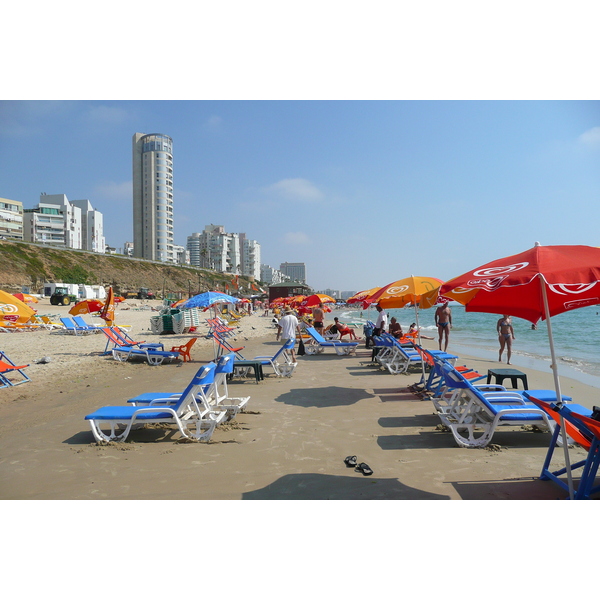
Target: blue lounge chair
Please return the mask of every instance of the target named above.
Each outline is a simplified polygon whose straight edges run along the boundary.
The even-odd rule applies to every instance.
[[[227,375],[233,372],[234,355],[232,353],[220,357],[216,366],[213,380],[198,391],[199,399],[206,403],[210,407],[216,410],[225,410],[230,418],[234,418],[239,412],[243,410],[251,397],[230,397],[227,385]],[[151,402],[160,399],[176,402],[181,394],[168,392],[153,392],[141,394],[127,401],[138,406],[148,405]]]
[[[549,469],[555,448],[562,437],[560,415],[564,418],[565,430],[570,442],[576,443],[588,452],[587,458],[570,465],[571,472],[581,469],[581,476],[574,494],[574,499],[586,499],[600,491],[600,485],[594,485],[600,462],[600,422],[590,418],[592,413],[587,407],[571,403],[559,406],[554,402],[547,402],[531,395],[531,401],[546,412],[550,417],[556,421],[556,425],[542,469],[540,477],[543,480],[550,480],[569,493],[569,486],[561,477],[565,475],[567,471],[566,467],[553,471]]]
[[[387,369],[391,374],[406,373],[411,366],[417,366],[421,367],[422,363],[421,355],[412,346],[408,347],[401,344],[392,336],[388,334],[380,336],[375,336],[374,340],[377,348],[381,344],[385,351],[380,351],[375,355],[375,359],[382,367]]]
[[[82,327],[77,325],[68,317],[60,317],[60,320],[64,326],[64,330],[68,333],[76,335],[82,335],[92,333],[87,327]]]
[[[132,347],[140,349],[147,348],[164,351],[164,345],[161,343],[147,343],[144,341],[138,343],[124,333],[120,331],[118,327],[104,327],[100,328],[106,337],[107,341],[103,355],[111,354],[113,348],[128,348]]]
[[[178,398],[157,398],[142,406],[131,405],[103,407],[85,417],[90,423],[93,435],[98,443],[122,441],[126,440],[133,426],[141,424],[153,424],[176,425],[183,436],[190,439],[208,441],[217,425],[225,420],[226,412],[212,410],[202,398],[202,388],[209,386],[214,382],[216,364],[210,363],[201,367]],[[102,431],[108,426],[110,433]],[[116,433],[119,429],[123,433]]]
[[[256,361],[260,361],[263,366],[271,366],[278,377],[291,377],[293,372],[297,366],[297,362],[292,362],[288,351],[294,348],[295,344],[295,340],[291,339],[292,340],[287,340],[273,356],[256,356],[249,360]]]
[[[179,352],[173,352],[157,350],[153,348],[145,347],[136,348],[132,346],[127,347],[113,348],[112,353],[114,359],[121,362],[126,362],[132,359],[141,359],[146,361],[150,366],[157,366],[161,364],[166,360],[169,362],[173,360],[178,360],[180,356]]]
[[[435,403],[441,423],[449,428],[459,446],[467,448],[481,448],[489,444],[498,426],[535,425],[540,428],[554,430],[554,425],[544,411],[515,392],[498,391],[491,396],[484,393],[468,381],[450,365],[443,365],[442,369],[447,386],[453,393],[445,404]]]
[[[73,320],[76,326],[81,328],[86,329],[94,333],[98,333],[101,331],[102,327],[95,325],[86,323],[82,316],[73,316]]]
[[[0,388],[11,387],[30,381],[30,378],[22,370],[30,365],[17,365],[2,351],[0,351]],[[11,377],[16,374],[20,379],[15,380]]]
[[[325,348],[334,348],[336,354],[341,356],[355,353],[358,342],[346,342],[335,340],[327,341],[312,327],[307,327],[305,331],[312,338],[305,345],[305,351],[307,355],[313,355],[323,352]]]

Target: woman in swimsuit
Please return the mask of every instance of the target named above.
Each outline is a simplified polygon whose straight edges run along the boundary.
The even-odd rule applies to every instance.
[[[510,362],[512,350],[512,341],[515,337],[510,315],[503,315],[503,318],[499,319],[497,323],[497,330],[499,338],[500,347],[499,354],[499,362],[502,362],[502,356],[505,346],[507,350],[507,364],[511,364]]]

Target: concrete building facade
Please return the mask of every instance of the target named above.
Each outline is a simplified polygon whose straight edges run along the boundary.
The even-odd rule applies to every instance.
[[[135,133],[132,142],[133,190],[133,231],[134,257],[166,262],[176,262],[173,249],[174,232],[173,227],[173,141],[168,135],[156,133],[152,134]]]
[[[306,268],[305,263],[294,263],[286,262],[280,264],[280,271],[289,277],[293,281],[297,281],[302,283],[306,283]]]
[[[15,240],[23,240],[23,206],[22,202],[17,201],[4,198],[0,198],[0,238]]]

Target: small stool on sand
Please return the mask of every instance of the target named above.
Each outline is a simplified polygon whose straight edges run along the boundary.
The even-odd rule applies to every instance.
[[[235,359],[233,367],[234,367],[233,373],[230,374],[229,379],[233,378],[234,375],[239,374],[238,369],[244,373],[247,373],[251,369],[253,369],[255,378],[257,383],[262,380],[264,380],[264,375],[261,361],[245,360],[241,360]]]
[[[487,384],[491,383],[492,376],[495,378],[495,384],[502,385],[503,379],[511,379],[512,387],[518,389],[518,379],[522,380],[525,390],[529,389],[528,388],[527,375],[519,370],[513,369],[489,369],[487,376]]]

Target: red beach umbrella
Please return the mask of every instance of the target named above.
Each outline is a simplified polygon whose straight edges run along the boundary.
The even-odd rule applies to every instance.
[[[467,312],[479,312],[511,315],[536,323],[539,319],[546,320],[557,401],[562,399],[550,317],[575,309],[600,303],[600,248],[578,245],[566,246],[542,246],[536,243],[535,247],[518,254],[495,260],[448,281],[440,287],[439,294],[463,304]],[[573,498],[573,489],[567,443],[563,443],[571,498]],[[561,416],[561,426],[564,433],[564,421]]]
[[[330,296],[325,294],[315,294],[308,296],[301,301],[299,305],[302,308],[308,308],[315,307],[322,303],[334,303],[337,301]]]
[[[69,311],[69,314],[76,315],[92,313],[98,312],[103,309],[104,303],[98,300],[94,299],[85,299],[73,305]]]
[[[13,296],[25,303],[37,303],[39,302],[37,298],[29,294],[21,293],[14,293]]]

